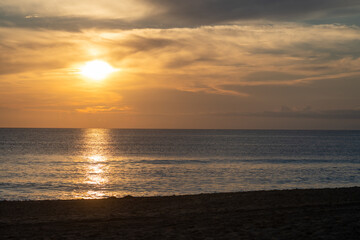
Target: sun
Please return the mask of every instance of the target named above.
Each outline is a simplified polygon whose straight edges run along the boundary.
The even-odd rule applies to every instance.
[[[100,60],[92,60],[94,61],[86,62],[84,66],[80,68],[80,73],[84,76],[89,78],[93,80],[99,81],[104,79],[110,74],[118,70],[114,68],[108,63],[104,61]]]

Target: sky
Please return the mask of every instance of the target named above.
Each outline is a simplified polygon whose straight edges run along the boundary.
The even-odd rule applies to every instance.
[[[114,128],[261,129],[360,129],[360,1],[355,0],[123,0],[0,0],[0,127]],[[116,70],[100,81],[96,81],[80,73],[84,65],[94,60],[106,62]]]

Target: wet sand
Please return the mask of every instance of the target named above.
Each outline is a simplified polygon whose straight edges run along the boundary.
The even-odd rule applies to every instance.
[[[7,239],[287,239],[359,239],[360,233],[360,187],[353,188],[269,191],[229,193],[190,195],[190,196],[152,197],[127,197],[119,199],[51,201],[30,201],[20,202],[4,201],[0,202],[0,239]]]

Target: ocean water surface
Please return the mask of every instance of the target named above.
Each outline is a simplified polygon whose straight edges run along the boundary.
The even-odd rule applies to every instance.
[[[55,199],[100,198],[112,196],[121,197],[127,195],[137,196],[172,195],[257,190],[305,188],[347,187],[360,185],[360,131],[296,131],[274,130],[163,130],[97,129],[16,129],[2,128],[0,132],[0,200]]]

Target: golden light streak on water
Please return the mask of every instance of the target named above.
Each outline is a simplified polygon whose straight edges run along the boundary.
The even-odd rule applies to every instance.
[[[104,162],[108,159],[106,157],[99,155],[92,155],[94,156],[90,156],[86,157],[89,161],[90,162],[96,163],[99,162]]]
[[[94,165],[96,166],[90,165],[88,168],[87,175],[87,179],[85,182],[89,184],[103,185],[107,183],[108,181],[107,177],[104,175],[107,173],[106,168],[104,165]]]
[[[83,154],[83,159],[85,160],[86,164],[84,168],[84,173],[85,177],[82,183],[88,185],[87,191],[86,191],[77,196],[83,198],[90,199],[94,199],[106,197],[105,191],[106,187],[109,182],[108,176],[109,174],[109,168],[107,165],[108,157],[107,159],[106,154],[109,138],[109,129],[86,129],[84,133],[84,138],[85,150]]]

